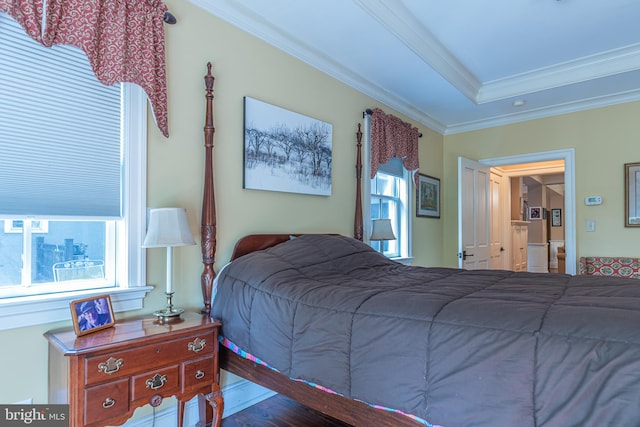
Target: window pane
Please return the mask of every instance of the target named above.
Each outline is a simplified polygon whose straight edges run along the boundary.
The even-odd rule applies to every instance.
[[[382,218],[388,218],[392,219],[392,223],[396,221],[397,215],[397,207],[398,205],[397,200],[371,196],[371,220]]]
[[[392,226],[396,239],[391,241],[371,241],[371,246],[380,252],[380,245],[383,245],[383,253],[388,256],[399,256],[399,249],[401,224],[401,220],[398,214],[399,200],[390,198],[371,196],[371,218],[370,229],[373,229],[373,219],[386,218],[391,220]]]
[[[38,233],[34,227],[32,237],[32,263],[34,267],[32,271],[32,283],[39,283],[57,281],[104,278],[104,269],[106,234],[106,223],[102,221],[49,221],[48,233]]]
[[[21,282],[23,243],[23,237],[21,232],[12,232],[12,226],[16,225],[15,230],[19,224],[21,228],[21,220],[19,223],[8,220],[0,220],[0,287],[10,285],[19,285]]]
[[[391,197],[397,197],[397,186],[396,184],[397,178],[383,173],[378,173],[373,179],[375,182],[375,186],[372,182],[372,193],[379,195],[383,195]]]
[[[3,220],[0,232],[0,287],[17,286],[25,286],[66,281],[99,281],[101,285],[105,285],[105,261],[111,256],[107,253],[108,241],[114,238],[107,234],[107,221]],[[29,263],[23,264],[21,259],[30,259]],[[25,241],[29,242],[30,246],[24,247]]]

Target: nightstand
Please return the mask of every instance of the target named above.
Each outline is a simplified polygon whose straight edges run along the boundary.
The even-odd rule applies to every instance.
[[[150,317],[128,319],[116,322],[115,326],[90,334],[78,337],[71,328],[50,331],[44,334],[49,341],[49,403],[68,403],[70,407],[70,427],[89,426],[120,425],[130,418],[136,408],[148,404],[158,406],[165,397],[176,396],[178,400],[178,426],[182,427],[185,402],[197,395],[201,426],[212,421],[212,427],[220,426],[223,409],[223,400],[219,385],[218,332],[221,323],[206,316],[185,312],[181,318],[164,324]]]

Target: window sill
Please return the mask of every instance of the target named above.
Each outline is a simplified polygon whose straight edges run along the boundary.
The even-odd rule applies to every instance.
[[[392,260],[400,263],[406,265],[412,265],[413,257],[395,257],[393,258],[389,258]]]
[[[37,325],[67,320],[71,321],[70,301],[108,293],[111,299],[114,312],[120,312],[143,308],[143,300],[147,292],[152,290],[153,286],[143,286],[124,289],[105,288],[55,294],[0,299],[0,330],[4,330]]]

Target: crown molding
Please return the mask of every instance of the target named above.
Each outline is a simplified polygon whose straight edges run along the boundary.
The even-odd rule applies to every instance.
[[[640,69],[640,44],[635,44],[626,47],[586,57],[526,73],[484,83],[480,88],[477,97],[477,102],[480,104],[513,97],[518,97],[530,93],[559,87],[614,75]]]
[[[447,135],[466,132],[511,124],[543,118],[598,108],[640,100],[640,89],[573,102],[558,105],[494,117],[492,118],[466,122],[448,126],[443,134]]]
[[[640,44],[634,45],[519,75],[482,83],[425,28],[414,17],[400,0],[352,0],[361,8],[375,19],[417,55],[424,62],[439,73],[458,90],[477,105],[513,97],[519,97],[530,93],[640,69]],[[418,109],[408,102],[356,73],[294,36],[278,28],[239,2],[230,0],[188,0],[193,4],[330,76],[350,87],[376,100],[443,135],[447,135],[477,130],[617,104],[640,100],[640,89],[632,91],[493,117],[447,125]]]
[[[445,125],[415,108],[404,100],[390,93],[385,89],[370,81],[361,77],[311,46],[304,43],[292,35],[282,31],[249,9],[235,2],[224,0],[189,0],[194,4],[250,34],[266,42],[332,77],[350,87],[384,104],[442,134],[446,129]]]
[[[475,102],[478,92],[481,87],[481,82],[427,29],[422,25],[400,0],[353,0],[358,6],[370,15],[413,52],[425,63],[443,77],[465,96]]]

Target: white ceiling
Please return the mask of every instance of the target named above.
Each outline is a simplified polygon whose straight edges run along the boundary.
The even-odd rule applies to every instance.
[[[278,0],[190,0],[200,7],[442,134],[451,134],[636,100],[640,99],[640,0]],[[513,106],[516,101],[524,102],[523,106]]]

